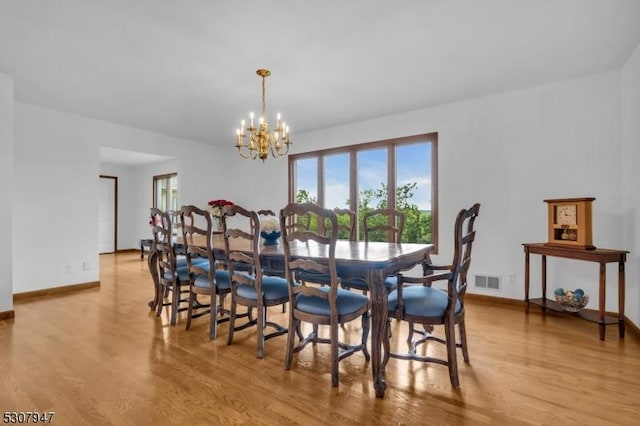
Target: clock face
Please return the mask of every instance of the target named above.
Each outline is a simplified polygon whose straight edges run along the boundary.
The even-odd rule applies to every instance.
[[[560,205],[556,207],[556,223],[559,225],[577,225],[577,205]]]

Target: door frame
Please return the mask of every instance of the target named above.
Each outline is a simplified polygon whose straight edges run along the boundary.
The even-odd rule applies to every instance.
[[[103,175],[99,175],[100,179],[112,179],[114,182],[114,204],[113,202],[114,208],[114,234],[113,238],[114,244],[114,253],[118,251],[118,241],[117,237],[118,233],[118,177],[116,176]]]

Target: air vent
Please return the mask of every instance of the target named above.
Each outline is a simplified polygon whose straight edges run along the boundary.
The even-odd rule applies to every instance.
[[[481,275],[475,275],[475,288],[485,288],[495,290],[501,290],[501,276]]]

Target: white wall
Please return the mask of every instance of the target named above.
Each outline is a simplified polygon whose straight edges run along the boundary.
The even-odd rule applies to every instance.
[[[136,197],[137,187],[143,184],[137,180],[138,175],[135,167],[125,166],[116,164],[104,163],[99,163],[99,175],[114,176],[118,178],[117,199],[118,206],[117,223],[117,245],[116,250],[135,248],[139,248],[139,238],[137,238],[136,220],[130,216],[132,216],[131,212],[135,212],[137,204],[141,201]]]
[[[181,177],[180,202],[205,205],[215,191],[208,183],[219,181],[224,172],[220,168],[211,166],[215,161],[217,149],[206,145],[26,104],[15,103],[14,204],[14,229],[18,230],[13,253],[13,292],[16,293],[99,280],[98,258],[99,146],[105,146],[160,154],[177,158],[178,172]],[[148,210],[151,198],[151,188],[146,193],[148,205],[135,205],[133,215],[122,219],[120,225],[136,233],[134,240],[148,236]],[[38,243],[38,249],[48,255],[39,259],[38,268],[33,267],[34,242]],[[91,271],[83,271],[82,262],[90,262]],[[72,272],[64,272],[67,264]]]
[[[623,247],[631,251],[627,259],[626,280],[627,286],[626,303],[628,315],[636,325],[640,324],[640,261],[640,191],[638,187],[640,179],[640,44],[630,57],[622,69],[622,81],[621,85],[622,103],[622,180],[623,206],[622,204],[624,234],[623,235]]]
[[[497,274],[504,277],[502,292],[470,291],[521,300],[524,296],[523,281],[524,259],[522,242],[546,242],[546,206],[543,199],[588,196],[596,197],[594,204],[594,244],[599,247],[624,248],[622,221],[620,102],[620,72],[613,71],[592,76],[399,114],[333,128],[293,135],[294,149],[299,152],[432,132],[439,133],[439,223],[440,253],[434,260],[443,263],[450,261],[452,250],[452,226],[457,211],[477,201],[483,205],[477,222],[478,236],[471,273]],[[236,186],[238,190],[244,185],[252,185],[251,197],[242,200],[253,206],[282,207],[286,202],[287,162],[282,159],[250,163],[237,157],[229,166],[244,169]],[[550,258],[548,265],[549,287],[582,288],[593,297],[588,307],[597,308],[598,264]],[[617,311],[617,267],[610,265],[607,273],[608,291],[607,310]],[[539,257],[534,257],[532,267],[533,298],[539,290]],[[638,318],[638,305],[626,304],[629,318]],[[516,273],[516,285],[508,285],[506,276]]]
[[[472,272],[517,276],[516,286],[503,283],[503,291],[490,295],[523,299],[523,243],[546,240],[546,207],[542,199],[576,196],[596,196],[594,207],[594,243],[600,247],[632,249],[628,235],[630,211],[637,215],[638,198],[626,199],[635,188],[626,186],[624,203],[621,182],[638,176],[629,158],[623,177],[621,157],[637,158],[637,110],[630,110],[627,102],[637,106],[638,97],[625,97],[625,141],[623,147],[621,132],[622,105],[621,84],[637,89],[637,59],[631,59],[622,74],[616,71],[404,113],[338,127],[294,135],[294,152],[299,152],[430,132],[439,132],[439,158],[440,254],[434,260],[447,263],[451,252],[451,227],[456,211],[477,201],[482,203]],[[98,146],[107,146],[176,157],[181,204],[205,205],[212,198],[225,198],[253,209],[266,208],[277,210],[287,203],[287,159],[269,159],[265,163],[240,159],[231,146],[219,149],[205,145],[23,104],[16,104],[16,154],[15,169],[16,191],[15,228],[38,224],[14,251],[15,292],[98,279],[95,273],[84,275],[75,271],[85,257],[97,262],[97,204]],[[549,286],[582,287],[592,298],[589,308],[597,307],[597,264],[554,259],[549,261]],[[41,249],[53,252],[44,276],[29,268],[28,256],[30,245],[25,242],[39,239],[41,235],[51,235]],[[152,192],[141,187],[135,220],[136,240],[148,234],[147,218]],[[609,265],[607,310],[616,311],[616,268]],[[627,315],[638,323],[637,292],[629,291]],[[60,197],[47,196],[47,190],[35,190],[53,179],[58,176]],[[69,214],[79,218],[79,228],[59,229]],[[637,286],[637,261],[630,272],[628,288]],[[532,283],[539,281],[539,259],[533,258]],[[138,171],[141,182],[158,173],[150,169]],[[52,220],[35,220],[32,213],[36,208]],[[73,274],[60,273],[66,261],[73,264]]]
[[[13,216],[12,212],[13,198],[13,171],[14,167],[13,160],[14,138],[14,86],[13,79],[8,75],[0,74],[0,183],[0,222],[5,230],[0,247],[0,313],[13,310],[12,267],[13,248],[12,244]]]

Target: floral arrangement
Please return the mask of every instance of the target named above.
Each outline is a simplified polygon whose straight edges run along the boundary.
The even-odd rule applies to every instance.
[[[161,226],[163,225],[161,216],[157,214],[156,214],[152,216],[149,216],[149,220],[148,222],[150,227],[157,226]]]
[[[280,226],[278,218],[275,216],[268,215],[270,216],[260,216],[260,228],[261,232],[268,234],[272,234],[271,233],[280,231]]]
[[[223,199],[216,199],[218,200],[213,200],[208,202],[208,204],[211,208],[213,215],[219,218],[222,216],[222,208],[226,206],[233,206],[234,204],[233,202]]]

